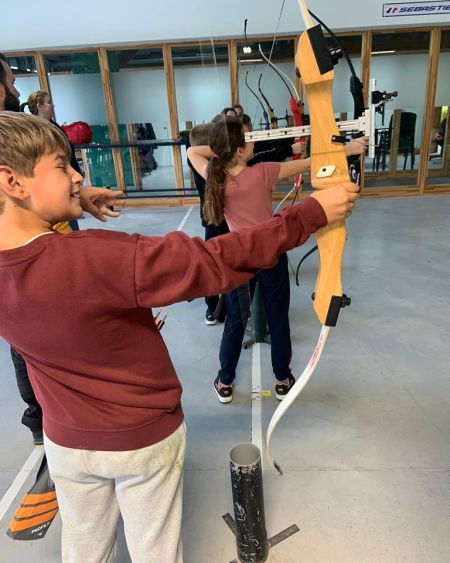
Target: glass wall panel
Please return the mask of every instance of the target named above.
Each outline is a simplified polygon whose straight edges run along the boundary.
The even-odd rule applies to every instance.
[[[428,165],[428,185],[445,184],[450,184],[449,175],[450,154],[449,125],[450,87],[450,30],[442,30],[440,55],[439,60],[434,111],[430,142],[430,155]]]
[[[290,101],[291,95],[286,86],[273,69],[268,65],[261,52],[292,81],[296,80],[294,59],[295,53],[295,43],[293,39],[286,39],[277,41],[245,42],[237,44],[238,62],[239,92],[240,103],[244,108],[244,112],[250,117],[254,130],[263,130],[272,127],[285,127],[294,123],[290,109]],[[292,186],[292,182],[284,181],[277,187],[277,191],[287,192]],[[288,86],[293,93],[292,84]]]
[[[293,81],[295,80],[294,49],[294,39],[275,41],[247,42],[239,43],[237,47],[238,53],[238,67],[240,102],[244,108],[244,112],[250,116],[254,130],[265,129],[271,125],[266,118],[271,106],[275,119],[275,126],[280,127],[286,126],[288,117],[290,113],[289,103],[290,97],[288,90],[276,73],[268,66],[259,51],[259,45],[264,55]]]
[[[225,107],[230,106],[231,102],[231,93],[229,73],[229,62],[228,45],[210,42],[193,45],[172,47],[172,53],[179,125],[180,131],[188,131],[195,125],[208,122]],[[193,185],[190,172],[186,159],[186,151],[182,150],[185,185],[188,190]]]
[[[78,121],[83,121],[89,124],[93,132],[92,142],[101,143],[110,143],[110,136],[104,99],[97,52],[81,52],[79,53],[57,54],[45,54],[44,59],[47,73],[48,73],[52,99],[55,105],[55,117],[59,124],[68,124]],[[113,164],[112,151],[108,149],[90,149],[85,152],[87,157],[82,164],[88,165],[89,170],[85,171],[92,185],[103,186],[117,186]]]
[[[20,93],[20,100],[22,103],[27,101],[28,96],[32,93],[40,89],[39,80],[35,62],[35,58],[32,54],[27,56],[16,56],[6,57],[11,68],[15,78],[15,86]]]
[[[108,59],[120,141],[124,143],[145,142],[145,146],[125,148],[121,151],[128,196],[167,196],[175,194],[175,178],[172,147],[153,144],[156,140],[163,140],[167,142],[170,138],[170,123],[162,48],[147,48],[145,49],[128,49],[112,50],[108,52]]]
[[[377,112],[376,119],[376,159],[366,159],[366,168],[365,187],[385,187],[416,186],[420,163],[424,105],[427,85],[425,80],[428,70],[430,32],[404,32],[398,33],[373,33],[370,77],[376,78],[378,90],[391,92],[398,91],[398,96],[386,105],[384,119]]]

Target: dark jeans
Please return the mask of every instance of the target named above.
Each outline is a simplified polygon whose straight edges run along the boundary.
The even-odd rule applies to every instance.
[[[290,289],[287,256],[284,254],[280,256],[278,264],[271,269],[263,270],[250,280],[250,292],[257,282],[259,282],[271,339],[271,356],[273,371],[277,380],[281,381],[291,376],[290,364],[292,352],[291,345],[289,319]],[[219,376],[222,383],[227,385],[232,383],[236,375],[236,368],[240,357],[245,329],[250,307],[250,295],[245,299],[245,292],[249,291],[244,285],[225,295],[227,315],[219,354],[220,364]]]
[[[36,398],[28,376],[26,365],[22,357],[15,349],[11,347],[10,351],[16,374],[17,383],[21,397],[28,406],[25,410],[22,419],[22,423],[26,426],[33,432],[42,431],[42,410]]]
[[[216,237],[225,234],[230,233],[226,222],[224,220],[219,226],[211,225],[206,225],[205,230],[205,241]],[[207,306],[208,311],[214,313],[218,304],[219,300],[219,296],[215,295],[216,296],[211,296],[205,297],[205,302]]]

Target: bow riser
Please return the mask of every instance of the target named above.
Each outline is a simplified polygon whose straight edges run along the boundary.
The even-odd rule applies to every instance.
[[[314,297],[314,309],[318,318],[323,325],[328,326],[335,326],[343,298],[341,279],[342,258],[346,241],[346,229],[344,221],[340,221],[324,228],[320,230],[316,233],[316,237],[320,261],[318,277],[316,283]]]
[[[310,30],[301,34],[296,55],[296,65],[300,72],[307,99],[315,103],[309,103],[309,109],[311,132],[311,185],[317,189],[325,189],[350,180],[347,160],[343,144],[331,141],[333,136],[339,136],[332,105],[332,87],[334,76],[333,70],[325,70],[334,65],[324,57],[324,61],[317,62],[317,54],[320,50],[320,43],[316,45],[316,50],[312,47]],[[322,325],[335,326],[343,298],[341,280],[342,258],[346,240],[345,222],[341,221],[318,231],[316,235],[320,258],[320,267],[314,295],[314,309]]]
[[[313,106],[309,108],[311,135],[311,185],[317,189],[323,189],[341,182],[350,181],[348,170],[348,164],[344,149],[344,144],[332,141],[332,136],[340,136],[333,113],[331,93],[332,82],[323,82],[305,86],[306,95],[310,98],[314,98],[315,102]],[[325,170],[328,166],[333,166],[333,171],[329,176]]]
[[[342,181],[349,181],[348,166],[343,144],[331,141],[333,136],[340,136],[334,115],[332,103],[332,86],[335,73],[331,70],[322,75],[318,67],[308,33],[307,31],[301,35],[295,59],[296,65],[300,72],[307,99],[314,100],[314,104],[309,104],[310,127],[312,132],[311,139],[311,183],[314,188],[321,189],[330,185],[335,185]],[[336,167],[332,174],[324,176],[323,169],[331,165]]]

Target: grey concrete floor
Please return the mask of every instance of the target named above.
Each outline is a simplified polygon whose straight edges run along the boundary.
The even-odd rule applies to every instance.
[[[333,329],[317,372],[273,435],[273,452],[285,471],[283,478],[264,468],[266,518],[269,537],[295,523],[301,530],[271,550],[268,561],[287,563],[444,563],[450,562],[450,386],[448,348],[450,332],[450,197],[436,197],[361,201],[348,224],[348,239],[343,268],[343,286],[352,299],[352,306],[342,312],[337,328]],[[232,510],[227,453],[236,443],[251,441],[251,350],[242,353],[234,401],[228,405],[219,405],[212,387],[222,329],[221,325],[205,326],[203,300],[173,305],[163,333],[184,388],[183,401],[188,432],[185,478],[183,528],[185,563],[227,563],[236,557],[234,538],[221,517]],[[31,435],[20,423],[22,408],[6,343],[0,342],[1,407],[0,412],[0,493],[2,497],[32,451]],[[314,348],[320,329],[309,302],[317,271],[316,255],[304,262],[299,288],[292,282],[291,323],[294,355],[292,364],[295,375],[300,374]],[[33,542],[14,542],[4,534],[13,505],[0,524],[0,562],[5,563],[52,563],[60,561],[59,548],[60,521],[58,516],[44,539]],[[187,212],[187,207],[144,210],[125,210],[120,218],[103,226],[90,217],[81,221],[82,228],[100,227],[157,235],[176,229]],[[262,345],[262,388],[273,389],[268,346]],[[202,235],[197,208],[190,215],[183,230],[190,235]],[[262,425],[265,430],[277,402],[272,395],[263,399]],[[309,240],[305,246],[289,253],[293,267],[315,241]],[[116,563],[130,563],[122,533]],[[16,502],[33,480],[32,471]]]

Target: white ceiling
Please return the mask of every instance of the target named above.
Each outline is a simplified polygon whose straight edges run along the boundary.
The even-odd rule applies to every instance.
[[[247,35],[272,35],[275,31],[283,0],[81,0],[77,0],[64,9],[64,3],[54,0],[26,0],[19,5],[14,2],[4,2],[1,11],[3,25],[0,40],[0,51],[22,50],[40,48],[147,42],[155,42],[243,36],[244,18],[248,19]],[[429,15],[382,18],[383,0],[308,0],[308,7],[334,30],[357,30],[370,28],[442,25],[450,25],[450,15]],[[290,34],[302,31],[304,27],[297,0],[286,0],[279,26],[279,33]],[[429,6],[439,2],[428,2]]]

